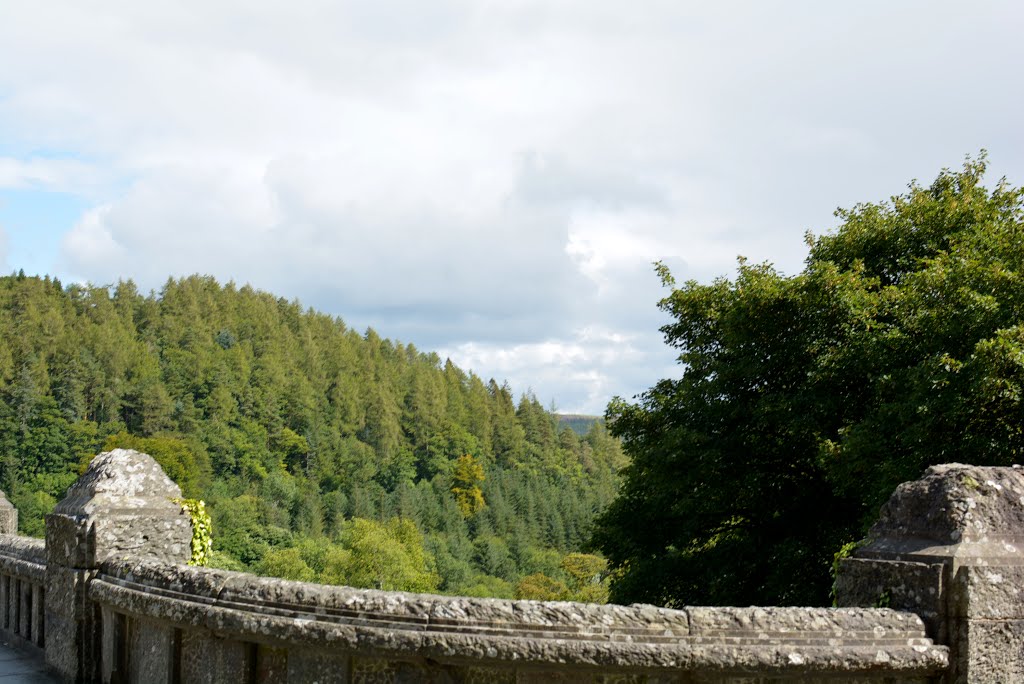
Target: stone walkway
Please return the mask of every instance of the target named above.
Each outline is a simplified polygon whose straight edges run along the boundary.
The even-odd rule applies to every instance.
[[[12,646],[7,642],[0,640],[0,684],[59,684],[61,680],[48,671],[41,656],[24,652]]]

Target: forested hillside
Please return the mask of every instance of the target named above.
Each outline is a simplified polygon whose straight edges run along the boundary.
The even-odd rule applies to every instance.
[[[600,416],[596,416],[572,414],[559,414],[558,419],[560,428],[567,427],[571,429],[580,436],[585,436],[591,430],[595,423],[603,423],[604,419]]]
[[[583,437],[563,426],[530,393],[515,400],[511,388],[466,372],[432,354],[381,337],[371,329],[360,335],[338,319],[259,291],[198,276],[168,281],[160,292],[145,296],[129,281],[112,288],[72,285],[21,275],[0,278],[0,483],[21,512],[22,531],[41,535],[42,520],[94,453],[121,445],[152,453],[189,497],[205,499],[214,521],[214,565],[289,577],[366,586],[502,596],[602,598],[602,559],[580,553],[594,518],[614,496],[623,459],[618,443],[597,423]]]

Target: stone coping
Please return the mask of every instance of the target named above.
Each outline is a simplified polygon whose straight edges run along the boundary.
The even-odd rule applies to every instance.
[[[841,608],[726,608],[690,607],[674,610],[642,605],[627,606],[469,598],[354,589],[258,577],[250,574],[147,562],[107,562],[88,590],[90,598],[121,613],[213,632],[218,636],[282,647],[293,645],[328,647],[387,657],[417,657],[450,662],[589,666],[625,670],[672,669],[728,672],[849,673],[871,671],[920,676],[944,671],[949,650],[930,641],[918,616],[887,609]]]
[[[45,545],[44,540],[27,537],[0,534],[0,571],[13,576],[33,582],[42,583],[45,579],[46,562]]]

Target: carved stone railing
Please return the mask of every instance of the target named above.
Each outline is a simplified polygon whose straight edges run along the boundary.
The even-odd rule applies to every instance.
[[[145,562],[108,564],[90,585],[89,596],[103,609],[103,681],[163,681],[163,672],[175,672],[186,682],[427,681],[548,682],[571,675],[574,681],[626,681],[653,676],[657,681],[682,682],[699,673],[702,682],[728,681],[753,674],[788,679],[842,675],[845,681],[925,681],[946,667],[946,649],[931,644],[918,617],[890,610],[786,608],[690,608],[671,610],[653,607],[480,599],[361,590],[263,578],[245,574]]]
[[[6,532],[0,535],[0,628],[9,639],[25,649],[41,650],[45,643],[45,576],[46,570],[45,545],[43,540],[15,536]]]
[[[822,682],[961,683],[1024,681],[1024,554],[1024,471],[1014,468],[937,467],[896,491],[864,546],[841,566],[836,589],[845,608],[678,608],[497,600],[373,591],[295,582],[187,566],[191,533],[188,519],[174,501],[181,493],[149,456],[121,450],[99,455],[47,520],[47,542],[14,536],[17,514],[0,494],[0,631],[12,643],[43,652],[50,667],[66,681],[141,682],[548,682],[665,682],[719,684],[806,681]]]

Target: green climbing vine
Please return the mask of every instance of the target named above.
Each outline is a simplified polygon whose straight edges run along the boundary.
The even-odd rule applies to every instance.
[[[843,544],[833,557],[833,562],[831,570],[831,574],[833,582],[831,592],[832,605],[836,607],[837,599],[837,585],[839,569],[842,561],[846,558],[850,557],[857,548],[864,544],[866,540],[859,540],[850,542]]]
[[[204,501],[195,499],[174,499],[175,503],[179,504],[184,512],[190,516],[192,526],[191,557],[188,564],[192,566],[206,566],[209,562],[212,549],[212,520],[206,510]]]

